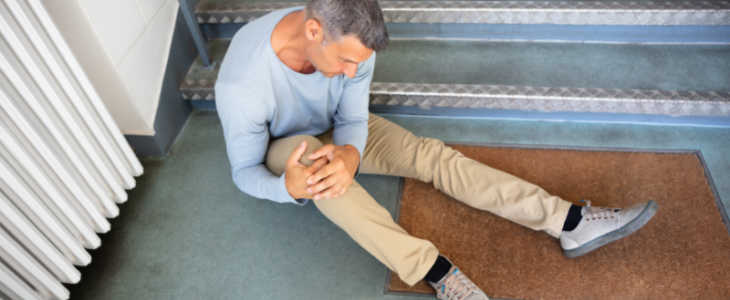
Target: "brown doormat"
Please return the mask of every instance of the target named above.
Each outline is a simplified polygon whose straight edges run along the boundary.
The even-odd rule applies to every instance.
[[[558,241],[544,233],[531,230],[486,212],[471,208],[441,193],[428,184],[410,179],[405,180],[399,211],[399,223],[411,234],[431,241],[491,297],[519,299],[730,299],[730,238],[701,161],[697,153],[678,153],[599,151],[468,146],[453,146],[464,155],[537,184],[553,194],[575,203],[582,199],[591,200],[594,206],[624,207],[633,203],[653,199],[659,207],[654,219],[634,234],[575,259],[564,258]],[[388,292],[434,293],[423,281],[411,289],[396,276],[389,273]]]

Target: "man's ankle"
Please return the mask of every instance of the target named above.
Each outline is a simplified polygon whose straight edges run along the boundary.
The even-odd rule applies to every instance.
[[[562,229],[564,231],[571,231],[576,228],[582,218],[582,208],[583,207],[572,204],[570,208]]]
[[[451,268],[452,265],[450,261],[440,254],[434,264],[426,275],[424,279],[429,282],[435,283],[442,279],[448,272]]]

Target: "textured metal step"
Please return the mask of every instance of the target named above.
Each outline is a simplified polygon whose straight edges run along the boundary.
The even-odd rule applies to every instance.
[[[389,48],[379,53],[370,97],[372,106],[389,107],[415,107],[421,109],[441,108],[514,110],[527,111],[670,115],[675,116],[707,116],[730,117],[730,46],[670,47],[627,45],[528,45],[540,49],[526,49],[521,58],[518,52],[528,43],[498,43],[476,42],[445,42],[425,41],[418,44],[395,41]],[[228,46],[229,40],[214,40],[209,45],[215,63],[213,68],[205,68],[198,60],[194,63],[180,88],[183,99],[197,101],[213,101],[215,97],[213,89],[221,61]],[[608,66],[624,67],[663,64],[663,60],[676,62],[676,65],[658,66],[651,72],[642,72],[632,69],[611,71]],[[421,54],[429,52],[438,57],[441,52],[453,54],[438,62],[428,63],[429,57]],[[503,61],[501,64],[482,64],[489,58]],[[597,57],[605,57],[609,62],[592,61]],[[597,54],[580,60],[588,52]],[[600,51],[626,53],[609,55]],[[565,53],[566,57],[554,57],[556,53]],[[684,70],[666,70],[673,67],[680,67]],[[545,57],[531,57],[540,52]],[[580,65],[596,65],[583,68]]]
[[[374,82],[371,87],[371,105],[400,106],[412,106],[427,110],[437,107],[449,108],[515,110],[549,112],[579,112],[633,114],[652,114],[676,116],[730,116],[730,92],[714,91],[707,92],[689,91],[668,91],[640,89],[620,89],[516,86],[465,84],[438,84],[390,83]]]
[[[581,25],[730,25],[730,1],[679,1],[675,0],[665,1],[447,1],[379,1],[387,23],[467,23],[506,24],[558,24]],[[267,2],[232,0],[200,0],[196,10],[199,23],[223,24],[228,23],[244,23],[277,9],[304,5],[305,1],[297,2]]]
[[[669,91],[633,89],[629,90],[592,88],[565,88],[489,85],[444,84],[391,83],[374,82],[371,86],[370,104],[393,107],[415,107],[425,110],[436,108],[513,110],[524,111],[634,114],[646,114],[676,116],[730,116],[730,92],[724,91],[699,92],[695,91]],[[202,83],[196,86],[189,85],[181,88],[183,99],[213,101],[215,97],[213,88]]]

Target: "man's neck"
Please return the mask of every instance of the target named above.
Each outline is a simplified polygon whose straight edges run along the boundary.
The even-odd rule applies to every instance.
[[[275,27],[272,33],[271,40],[272,47],[278,58],[291,69],[299,73],[310,74],[316,71],[314,67],[307,58],[306,51],[306,45],[307,41],[302,32],[305,20],[305,12],[302,10],[287,14]]]

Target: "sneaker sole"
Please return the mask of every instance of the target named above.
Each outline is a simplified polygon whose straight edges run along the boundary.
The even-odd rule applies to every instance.
[[[592,240],[584,245],[577,248],[576,249],[564,250],[564,255],[570,258],[578,257],[586,254],[602,246],[625,237],[631,234],[644,226],[655,215],[658,205],[652,200],[650,200],[639,215],[633,220],[616,230],[605,234]]]

